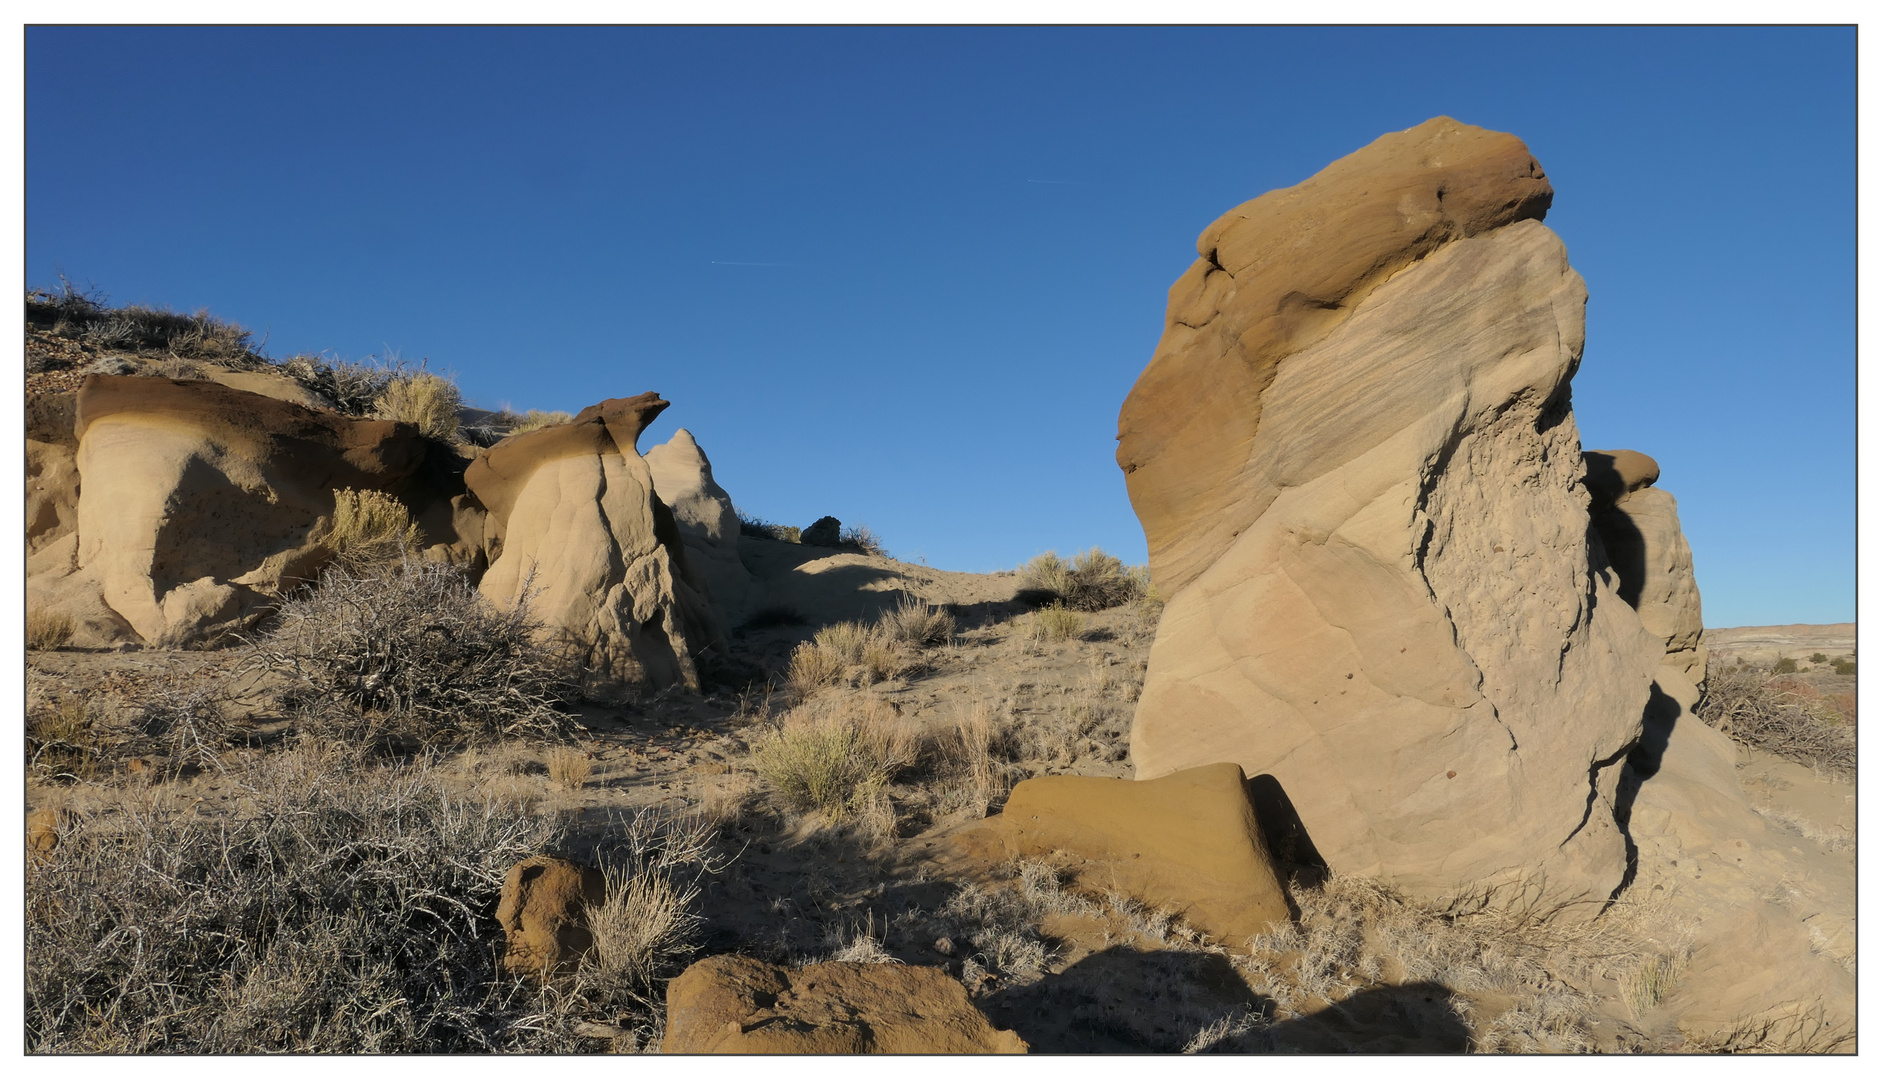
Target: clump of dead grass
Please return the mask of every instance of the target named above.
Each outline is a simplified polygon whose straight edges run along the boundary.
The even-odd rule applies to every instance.
[[[585,786],[592,772],[592,757],[576,747],[556,747],[548,756],[547,765],[548,774],[551,781],[568,790],[579,790]]]
[[[188,314],[136,304],[111,308],[106,297],[95,289],[81,289],[62,276],[59,289],[29,290],[26,299],[28,325],[102,349],[160,353],[170,357],[242,362],[254,358],[252,333],[240,325],[215,317],[204,308]]]
[[[399,373],[386,385],[374,406],[373,415],[380,419],[413,423],[424,436],[448,442],[457,439],[462,398],[456,384],[439,374],[421,371]]]
[[[31,650],[51,650],[60,648],[69,642],[75,631],[75,623],[70,615],[32,606],[26,611],[25,628],[26,647]]]
[[[895,718],[887,704],[868,697],[849,697],[835,701],[799,707],[784,714],[750,745],[750,765],[787,809],[818,814],[833,825],[860,818],[875,832],[881,832],[887,785],[916,761],[918,743],[912,732]]]
[[[1150,592],[1147,568],[1127,566],[1118,558],[1094,547],[1074,556],[1069,562],[1050,551],[1036,557],[1020,568],[1020,587],[1022,591],[1054,599],[1060,604],[1075,611],[1096,612],[1136,600]]]
[[[1078,611],[1057,602],[1023,616],[1022,628],[1025,638],[1035,642],[1060,642],[1082,637],[1086,629],[1086,617]]]
[[[97,779],[102,772],[104,759],[96,730],[98,716],[93,704],[84,696],[73,694],[54,700],[39,699],[28,703],[25,718],[27,765],[30,774],[55,783],[77,783]]]
[[[519,435],[549,427],[572,423],[574,419],[573,414],[563,411],[548,411],[531,409],[523,414],[509,428],[508,435]]]
[[[812,641],[800,644],[790,658],[786,674],[787,683],[800,702],[827,687],[842,684],[866,686],[904,675],[921,668],[922,650],[947,643],[955,633],[955,620],[949,612],[929,606],[915,597],[907,597],[871,625],[851,621],[833,624],[818,631]]]
[[[343,564],[360,573],[399,562],[418,550],[420,534],[405,504],[395,497],[380,491],[343,488],[335,491],[335,508],[326,544]]]
[[[943,645],[951,641],[958,627],[954,616],[944,609],[933,606],[911,595],[905,595],[897,607],[883,615],[877,624],[884,637],[892,643],[917,647],[929,647]]]

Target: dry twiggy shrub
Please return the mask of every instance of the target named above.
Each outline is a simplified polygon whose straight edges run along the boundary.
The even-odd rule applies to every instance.
[[[399,367],[369,363],[359,363],[302,354],[281,362],[280,371],[313,393],[331,402],[339,412],[351,416],[362,417],[371,415],[375,404],[399,372]]]
[[[74,620],[69,615],[35,607],[27,610],[25,624],[26,648],[33,650],[48,650],[60,648],[69,641],[75,630]]]
[[[1706,691],[1696,711],[1702,721],[1742,743],[1806,764],[1845,774],[1853,773],[1856,764],[1854,726],[1846,721],[1833,704],[1807,685],[1792,680],[1773,678],[1756,668],[1734,668],[1715,662],[1708,667]]]
[[[32,1053],[464,1052],[541,1047],[544,1033],[523,1021],[531,990],[499,979],[493,957],[501,942],[488,918],[509,865],[556,842],[554,823],[499,802],[450,796],[427,766],[364,768],[357,757],[305,748],[271,756],[242,779],[235,816],[200,817],[147,790],[127,792],[116,814],[84,818],[75,833],[26,870],[26,1044]]]
[[[393,734],[431,740],[493,741],[507,737],[555,738],[567,729],[570,721],[556,707],[570,689],[568,667],[543,644],[526,596],[513,607],[501,608],[480,595],[459,567],[409,559],[378,574],[361,575],[339,566],[324,570],[318,587],[283,602],[272,630],[251,645],[245,666],[287,677],[293,685],[285,701],[297,711],[301,732],[351,740]]]
[[[419,371],[395,376],[385,387],[374,406],[373,415],[380,419],[408,422],[417,426],[423,435],[449,442],[457,437],[462,400],[459,390],[452,381],[433,373]]]
[[[90,702],[81,695],[70,695],[55,701],[37,700],[29,703],[26,710],[25,727],[28,770],[31,774],[53,782],[74,783],[96,779],[103,768],[103,759],[94,730],[97,716]]]

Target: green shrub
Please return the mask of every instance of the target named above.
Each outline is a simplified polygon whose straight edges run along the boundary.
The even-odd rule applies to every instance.
[[[1795,674],[1798,670],[1798,666],[1796,660],[1791,658],[1780,658],[1777,662],[1773,669],[1773,674]]]
[[[1837,675],[1854,676],[1857,672],[1856,662],[1852,659],[1847,660],[1839,659],[1832,666],[1833,673]]]
[[[1810,662],[1817,664],[1823,664],[1829,661],[1828,656],[1820,652],[1812,654],[1809,658]]]

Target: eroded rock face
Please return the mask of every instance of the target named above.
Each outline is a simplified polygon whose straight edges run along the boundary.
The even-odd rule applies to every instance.
[[[667,443],[652,447],[643,456],[649,467],[657,496],[672,511],[685,549],[688,568],[700,576],[710,599],[727,625],[737,625],[748,615],[755,581],[741,560],[739,523],[731,497],[713,478],[710,461],[689,431],[680,428]]]
[[[726,955],[700,960],[668,984],[664,1053],[817,1054],[957,1054],[1026,1052],[1027,1044],[1013,1032],[995,1029],[970,1000],[963,985],[939,968],[829,961],[793,970],[745,957]]]
[[[387,490],[403,487],[425,461],[426,445],[411,425],[350,419],[205,381],[126,376],[90,376],[76,396],[72,434],[78,483],[71,529],[48,528],[29,568],[29,601],[70,613],[80,622],[77,644],[105,644],[126,638],[173,645],[200,643],[248,624],[278,592],[312,574],[327,554],[322,544],[338,487]]]
[[[1628,852],[1612,811],[1622,759],[1635,740],[1663,648],[1589,558],[1588,494],[1568,390],[1582,350],[1585,289],[1556,236],[1538,221],[1551,195],[1541,171],[1517,139],[1439,119],[1381,139],[1302,184],[1247,203],[1204,231],[1198,263],[1173,288],[1164,340],[1120,413],[1119,460],[1150,545],[1153,580],[1167,599],[1131,738],[1140,779],[1225,760],[1278,785],[1296,808],[1312,845],[1336,871],[1384,878],[1435,900],[1495,890],[1565,901],[1606,898],[1622,882]]]
[[[589,906],[599,906],[604,900],[605,877],[600,870],[554,856],[538,855],[515,864],[505,876],[496,916],[506,935],[506,950],[502,959],[503,968],[512,973],[545,980],[571,968],[594,947],[585,912]]]
[[[1287,902],[1267,851],[1240,766],[1220,762],[1144,781],[1078,776],[1037,777],[1017,784],[997,821],[1014,855],[1036,857],[1061,854],[1074,860],[1073,873],[1095,888],[1118,888],[1155,906],[1176,909],[1193,925],[1236,949],[1290,918]]]
[[[1665,651],[1663,663],[1677,669],[1685,682],[1703,689],[1707,652],[1701,641],[1704,630],[1699,592],[1694,575],[1691,550],[1681,530],[1676,499],[1669,493],[1654,486],[1660,469],[1651,457],[1634,451],[1587,451],[1588,486],[1593,495],[1592,518],[1609,563],[1619,576],[1618,593],[1635,608],[1647,630],[1662,641]]]
[[[686,581],[683,547],[672,513],[656,496],[651,471],[634,444],[645,426],[669,404],[653,393],[609,400],[583,410],[572,423],[544,428],[502,440],[465,470],[465,482],[486,510],[486,542],[501,548],[479,585],[484,595],[499,603],[512,604],[528,589],[534,592],[533,609],[582,666],[588,678],[587,695],[604,697],[636,687],[700,686],[693,657],[712,642],[713,616],[703,597]]]

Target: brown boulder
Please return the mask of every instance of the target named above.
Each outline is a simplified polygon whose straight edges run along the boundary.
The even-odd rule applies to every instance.
[[[938,1054],[1025,1053],[1028,1045],[1012,1032],[996,1029],[972,1003],[962,985],[939,968],[829,961],[794,971],[741,956],[716,956],[697,962],[667,985],[667,1026],[662,1051],[671,1054]]]
[[[545,980],[570,968],[594,947],[585,910],[604,901],[605,879],[601,871],[554,856],[540,855],[516,863],[505,876],[496,915],[506,935],[507,947],[501,963],[507,972]]]
[[[1182,770],[1153,780],[1135,781],[1100,777],[1054,776],[1029,779],[1015,786],[998,821],[1013,854],[1036,856],[1064,852],[1078,861],[1072,868],[1081,883],[1119,888],[1152,904],[1178,909],[1191,924],[1236,947],[1290,919],[1287,901],[1267,850],[1241,767],[1229,762]]]
[[[1582,455],[1586,474],[1583,482],[1591,494],[1595,510],[1611,506],[1628,495],[1656,483],[1660,473],[1658,463],[1652,458],[1635,450],[1584,451]]]
[[[488,544],[499,551],[479,585],[483,595],[506,605],[533,591],[533,609],[553,637],[584,670],[589,696],[611,696],[642,686],[700,686],[694,657],[714,640],[712,610],[688,578],[682,541],[670,510],[656,497],[651,471],[634,444],[643,429],[668,403],[652,393],[609,400],[583,410],[573,422],[505,438],[467,467],[463,480],[489,514],[483,525]]]
[[[1320,341],[1346,320],[1372,289],[1444,244],[1545,215],[1554,194],[1541,168],[1518,138],[1438,117],[1405,131],[1387,134],[1294,187],[1267,193],[1226,213],[1202,232],[1197,243],[1199,258],[1170,289],[1164,338],[1120,410],[1117,458],[1148,541],[1151,568],[1159,589],[1168,596],[1195,578],[1260,514],[1275,493],[1250,488],[1244,477],[1262,414],[1262,399],[1281,359]]]

